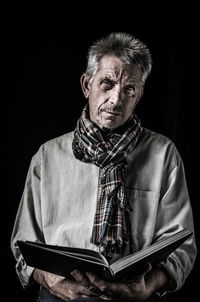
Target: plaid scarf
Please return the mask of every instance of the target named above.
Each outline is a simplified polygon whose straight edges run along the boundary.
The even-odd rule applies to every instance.
[[[117,253],[123,254],[125,250],[130,252],[131,240],[128,213],[129,208],[128,207],[126,198],[124,182],[125,168],[126,163],[125,159],[128,153],[132,151],[135,146],[142,129],[140,122],[135,114],[121,127],[117,129],[105,140],[101,131],[89,118],[88,105],[83,110],[82,114],[77,123],[77,126],[74,133],[74,139],[72,145],[73,152],[76,158],[84,162],[90,162],[96,165],[100,168],[99,192],[91,240],[91,242],[99,246],[102,253],[108,254]]]

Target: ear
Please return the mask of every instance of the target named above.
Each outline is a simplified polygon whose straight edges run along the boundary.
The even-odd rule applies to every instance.
[[[86,99],[89,97],[89,91],[90,89],[88,77],[85,73],[81,76],[80,81],[82,90],[84,95]]]

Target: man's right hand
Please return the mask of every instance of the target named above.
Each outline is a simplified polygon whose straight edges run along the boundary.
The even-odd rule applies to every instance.
[[[60,276],[47,272],[37,269],[35,269],[33,274],[33,278],[34,280],[45,288],[52,294],[60,298],[65,301],[68,301],[77,298],[83,297],[94,296],[96,295],[94,285],[91,284],[91,283],[84,274],[82,274],[79,270],[75,270],[70,274],[73,276],[74,280],[67,279],[64,277]]]

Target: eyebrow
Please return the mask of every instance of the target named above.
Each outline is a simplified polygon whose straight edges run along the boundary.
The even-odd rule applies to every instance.
[[[100,80],[101,78],[105,79],[103,78],[107,78],[111,79],[112,77],[112,75],[108,74],[102,74],[104,75],[100,76]]]
[[[103,75],[105,76],[101,76],[99,79],[99,81],[101,81],[107,79],[111,81],[115,82],[115,81],[112,77],[108,75]]]
[[[112,75],[108,74],[109,75],[104,75],[99,78],[99,82],[102,82],[104,80],[108,80],[113,83],[117,83],[117,81],[115,81],[112,77]],[[132,77],[130,77],[125,83],[126,87],[128,85],[134,84],[138,84],[138,81]]]

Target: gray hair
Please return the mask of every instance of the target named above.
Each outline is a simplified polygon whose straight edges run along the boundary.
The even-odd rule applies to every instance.
[[[143,86],[147,78],[150,73],[152,66],[152,60],[150,52],[146,45],[134,36],[133,35],[121,32],[116,33],[111,33],[105,37],[100,39],[93,43],[93,44],[89,49],[87,58],[88,58],[86,73],[91,83],[99,68],[100,62],[103,56],[109,53],[113,53],[122,60],[125,64],[134,64],[138,66],[142,72],[142,76],[141,83]]]

